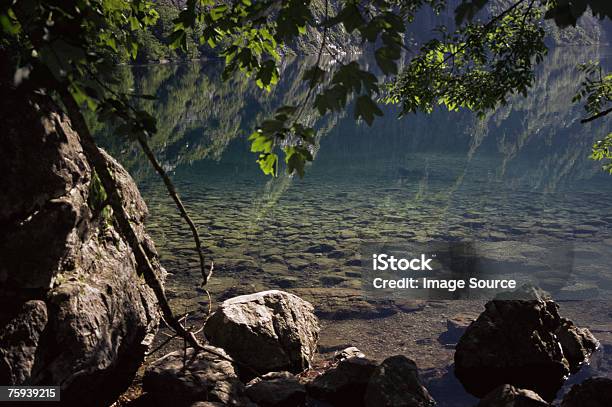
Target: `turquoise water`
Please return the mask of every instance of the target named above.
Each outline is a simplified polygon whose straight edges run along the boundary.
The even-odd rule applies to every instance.
[[[548,245],[570,245],[574,253],[571,276],[562,277],[579,295],[607,297],[612,289],[609,261],[612,251],[612,176],[601,171],[601,164],[588,159],[592,142],[603,137],[610,128],[610,118],[584,125],[578,122],[585,112],[570,103],[580,80],[574,63],[602,56],[608,64],[607,49],[567,48],[552,50],[529,97],[512,99],[481,121],[467,112],[409,116],[397,121],[393,108],[387,108],[385,117],[369,127],[348,117],[333,117],[320,124],[321,144],[303,179],[283,175],[275,179],[261,175],[246,139],[253,126],[277,105],[298,100],[306,94],[300,85],[301,61],[289,62],[280,86],[269,96],[239,79],[222,85],[214,63],[141,67],[123,73],[125,86],[158,95],[159,101],[142,103],[158,117],[161,133],[150,142],[176,184],[180,194],[201,231],[207,256],[215,261],[215,273],[209,288],[215,300],[273,287],[295,292],[314,303],[322,320],[321,351],[331,351],[344,344],[355,344],[374,358],[403,352],[414,358],[426,372],[448,369],[453,353],[435,340],[445,329],[444,318],[458,312],[478,315],[483,303],[463,304],[444,302],[431,305],[363,297],[359,258],[363,242],[401,242],[460,241],[484,242],[494,248],[496,260],[513,262],[519,254],[534,253],[545,256]],[[205,311],[207,305],[199,286],[200,274],[189,231],[177,214],[162,186],[133,146],[122,145],[101,128],[99,138],[132,172],[150,208],[149,228],[169,273],[167,287],[176,311]],[[568,309],[578,325],[602,324],[573,302]],[[454,396],[439,394],[443,405],[454,405],[451,399],[462,400],[460,387]],[[608,358],[595,371],[610,375]],[[555,286],[555,270],[547,270],[545,280]],[[395,342],[385,336],[404,338]]]

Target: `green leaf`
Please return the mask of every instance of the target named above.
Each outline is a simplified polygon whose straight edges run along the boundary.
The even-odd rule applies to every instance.
[[[388,57],[388,49],[385,47],[381,47],[375,51],[375,59],[379,67],[385,75],[396,74],[398,73],[397,65],[395,61]]]
[[[273,153],[266,153],[264,154],[260,154],[257,161],[262,171],[267,175],[271,175],[275,177],[278,175],[278,156]]]
[[[314,88],[315,86],[323,81],[326,72],[317,65],[314,66],[306,70],[303,76],[303,80],[308,82],[309,88]]]
[[[253,132],[248,139],[251,143],[251,152],[255,152],[270,153],[272,150],[274,143],[274,139],[271,137],[265,134],[260,130],[256,130],[258,131]]]
[[[368,125],[372,124],[374,120],[374,116],[383,116],[383,113],[380,109],[376,104],[370,97],[371,96],[363,95],[358,97],[356,101],[355,112],[355,119],[359,119],[361,117],[365,120]]]

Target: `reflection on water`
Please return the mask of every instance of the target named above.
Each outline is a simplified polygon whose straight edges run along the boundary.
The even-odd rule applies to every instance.
[[[323,133],[318,154],[302,180],[285,176],[273,180],[261,175],[244,137],[257,121],[282,103],[296,103],[305,95],[299,79],[305,66],[294,60],[286,65],[283,82],[268,96],[241,79],[221,84],[212,64],[154,66],[122,71],[124,87],[159,95],[159,101],[141,102],[158,117],[160,132],[150,142],[175,181],[183,199],[202,232],[208,256],[214,258],[216,273],[209,287],[217,298],[274,287],[294,292],[313,302],[324,319],[321,346],[331,348],[346,343],[355,344],[374,358],[403,352],[412,358],[436,380],[444,379],[453,354],[435,339],[445,330],[444,319],[457,312],[479,314],[483,303],[441,302],[419,306],[382,300],[367,301],[362,295],[359,250],[364,241],[482,241],[512,248],[515,241],[530,242],[529,251],[546,250],[536,243],[570,242],[583,260],[574,264],[601,289],[612,289],[608,258],[597,248],[612,248],[612,178],[600,170],[600,164],[587,159],[593,140],[603,137],[609,128],[609,119],[585,125],[578,124],[583,111],[570,103],[580,80],[575,63],[607,55],[608,50],[568,48],[552,50],[529,97],[514,99],[480,121],[468,112],[415,115],[397,121],[391,109],[371,127],[340,116],[319,124]],[[198,308],[204,296],[198,291],[199,273],[189,233],[158,180],[134,147],[122,144],[106,130],[99,129],[99,139],[127,166],[139,184],[152,212],[149,227],[168,270],[174,274],[167,283],[175,307]],[[609,324],[610,314],[598,322],[573,302],[568,306],[577,325]],[[604,349],[610,349],[612,326],[600,326]],[[610,375],[609,362],[604,362],[596,372]],[[442,405],[454,405],[439,392]]]

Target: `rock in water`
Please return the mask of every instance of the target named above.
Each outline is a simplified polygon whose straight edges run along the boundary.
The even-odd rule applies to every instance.
[[[608,378],[590,378],[579,384],[574,385],[569,392],[565,396],[561,404],[561,407],[609,407],[612,403],[612,380]]]
[[[530,390],[518,389],[511,385],[505,384],[495,389],[479,402],[478,407],[552,407],[552,405],[543,400],[538,394]]]
[[[3,147],[0,151],[0,191],[9,192],[0,194],[0,356],[0,383],[7,385],[60,385],[63,403],[94,406],[110,405],[129,385],[157,328],[158,316],[154,295],[138,275],[131,250],[113,223],[110,211],[105,205],[100,185],[95,182],[91,168],[84,155],[79,136],[73,131],[69,122],[45,96],[26,98],[8,90],[0,101],[0,112],[11,112],[0,117],[0,132],[3,138]],[[143,227],[147,209],[133,180],[117,162],[107,155],[107,163],[117,181],[124,204],[136,233],[161,278],[165,273],[159,264],[154,246]]]
[[[306,393],[304,385],[300,383],[297,377],[288,372],[272,372],[265,375],[260,378],[256,378],[247,384],[246,391],[247,396],[260,407],[290,407],[301,406],[305,403]]]
[[[437,404],[420,381],[416,364],[411,360],[402,355],[396,355],[388,358],[378,366],[371,377],[366,389],[365,400],[365,407],[427,407],[436,405]]]
[[[356,407],[364,405],[364,398],[367,385],[377,366],[375,362],[366,358],[356,357],[352,357],[341,361],[336,366],[317,377],[307,385],[307,391],[312,398],[329,402],[336,406],[352,406]]]
[[[357,347],[351,346],[337,352],[334,356],[334,360],[339,361],[340,361],[354,357],[361,358],[366,358],[365,354],[360,351]]]
[[[461,337],[469,325],[476,319],[472,316],[464,314],[457,314],[447,320],[447,331],[442,333],[439,337],[439,341],[444,344],[455,344]]]
[[[313,313],[313,306],[295,295],[276,290],[271,290],[254,294],[235,297],[224,301],[219,308],[207,321],[204,332],[211,343],[224,349],[234,358],[261,373],[286,370],[296,373],[309,368],[317,347],[319,328],[318,320]],[[250,374],[242,368],[241,374]]]
[[[186,358],[183,351],[176,351],[168,354],[152,363],[147,369],[143,378],[143,388],[149,397],[149,402],[158,405],[188,405],[199,401],[218,402],[225,406],[246,406],[250,404],[244,393],[244,386],[237,377],[231,358],[221,349],[206,345],[204,351],[194,352],[193,348],[187,349]]]
[[[590,332],[576,328],[568,321],[563,320],[559,315],[557,305],[553,301],[536,299],[532,300],[493,300],[486,304],[484,312],[469,326],[456,347],[455,360],[455,374],[467,391],[478,397],[483,397],[500,385],[510,384],[518,388],[533,390],[546,400],[554,399],[565,378],[576,365],[589,357],[593,347]],[[558,334],[565,338],[560,340]]]
[[[569,371],[569,365],[553,332],[561,324],[556,305],[551,302],[529,301],[501,301],[495,300],[486,304],[486,309],[475,322],[470,325],[456,347],[455,360],[455,374],[469,393],[481,398],[500,385],[511,384],[517,387],[533,390],[547,399],[553,399]]]

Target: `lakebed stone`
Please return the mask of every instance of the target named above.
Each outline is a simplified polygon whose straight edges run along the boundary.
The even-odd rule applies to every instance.
[[[361,358],[366,358],[365,354],[360,351],[357,347],[351,346],[350,346],[338,352],[334,355],[334,360],[339,361],[340,361],[354,357]]]
[[[442,333],[439,337],[439,342],[446,344],[452,344],[456,343],[461,337],[471,323],[475,320],[474,316],[465,314],[457,314],[447,319],[447,331]]]
[[[254,294],[238,296],[224,301],[219,308],[207,321],[204,332],[213,345],[222,347],[234,358],[261,373],[286,370],[294,372],[299,372],[309,367],[316,350],[320,327],[317,319],[313,312],[313,306],[295,295],[276,290],[271,290]]]

